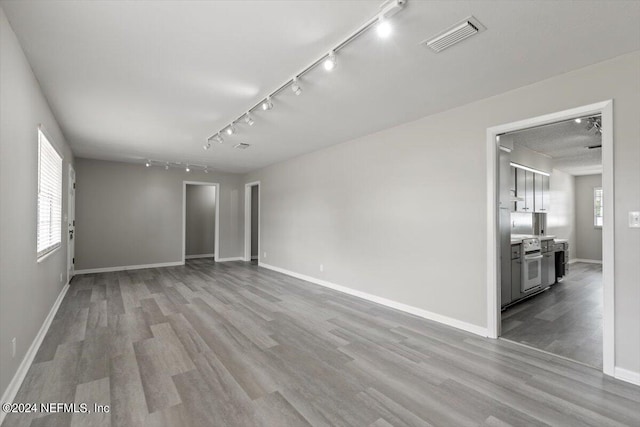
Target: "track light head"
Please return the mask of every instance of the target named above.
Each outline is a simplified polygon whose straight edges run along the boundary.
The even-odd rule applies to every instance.
[[[190,172],[191,169],[190,168],[188,164],[187,163],[185,170],[186,172]]]
[[[291,88],[293,92],[296,96],[299,96],[302,92],[302,90],[297,77],[294,77],[291,86]]]
[[[145,165],[147,168],[151,166],[150,162],[148,160],[145,164]]]
[[[235,132],[235,128],[233,124],[231,124],[226,128],[225,132],[228,134],[226,135],[233,135]]]
[[[218,133],[215,138],[218,143],[222,144],[224,141],[224,140],[220,133]]]
[[[203,146],[203,148],[205,151],[211,148],[211,144],[210,141],[207,141]]]
[[[575,124],[576,123],[580,124],[582,120],[580,119],[582,118],[576,118],[575,120]]]
[[[330,51],[328,55],[323,64],[325,70],[329,71],[333,70],[336,66],[337,65],[334,51]]]
[[[169,163],[166,163],[165,166],[165,170],[169,170]]]
[[[392,32],[392,27],[388,20],[381,16],[378,20],[378,22],[376,26],[376,31],[379,37],[381,38],[385,38],[389,37]]]
[[[271,100],[271,98],[269,95],[261,105],[262,110],[265,111],[270,110],[273,108],[273,104]]]
[[[254,121],[250,113],[248,111],[245,115],[245,123],[250,126],[253,126],[255,122]]]

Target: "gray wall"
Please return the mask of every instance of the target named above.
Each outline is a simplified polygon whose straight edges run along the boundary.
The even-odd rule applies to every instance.
[[[264,168],[246,175],[246,182],[261,180],[261,252],[259,261],[414,306],[483,327],[487,326],[486,253],[487,244],[486,149],[486,131],[489,127],[610,99],[615,99],[614,111],[616,208],[615,228],[616,366],[640,373],[640,241],[640,231],[627,228],[627,211],[640,209],[640,125],[640,51],[570,72],[521,88]]]
[[[69,164],[73,162],[73,156],[48,105],[46,100],[2,9],[0,8],[0,192],[0,301],[0,395],[4,393],[66,281],[67,244],[66,240],[67,182]],[[51,140],[64,157],[63,172],[63,226],[62,247],[40,262],[36,263],[36,213],[38,162],[37,149],[38,145],[37,130],[39,124],[43,125]],[[12,358],[11,340],[16,337],[16,357]]]
[[[187,185],[186,190],[186,219],[185,230],[185,255],[201,255],[214,253],[215,221],[215,207],[216,201],[215,186],[191,185]]]
[[[160,167],[147,168],[140,164],[81,159],[77,159],[76,224],[77,233],[76,248],[76,266],[77,270],[173,262],[180,262],[182,257],[183,209],[183,181],[199,181],[220,183],[220,193],[217,198],[219,206],[220,257],[242,257],[243,243],[243,221],[241,215],[243,211],[243,198],[239,196],[244,189],[240,176],[231,174],[194,172],[188,173],[181,169],[171,169],[167,171]]]
[[[259,186],[257,185],[251,188],[252,193],[251,194],[251,257],[253,258],[258,256],[259,229]]]
[[[576,219],[576,243],[573,258],[602,261],[602,229],[594,227],[594,216],[593,195],[594,187],[602,187],[602,174],[579,176],[575,177],[576,189],[575,205]]]
[[[570,257],[575,259],[576,237],[576,232],[575,223],[576,219],[575,208],[575,190],[576,184],[575,177],[565,172],[553,168],[549,179],[550,193],[550,208],[547,217],[547,234],[554,235],[558,238],[563,239],[567,239],[570,247]]]

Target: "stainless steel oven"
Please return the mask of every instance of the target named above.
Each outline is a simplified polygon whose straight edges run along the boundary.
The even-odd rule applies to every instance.
[[[541,252],[540,241],[536,238],[529,238],[527,239],[523,239],[522,246],[522,274],[521,289],[523,293],[528,293],[536,290],[540,288],[542,281],[542,264],[543,256]]]

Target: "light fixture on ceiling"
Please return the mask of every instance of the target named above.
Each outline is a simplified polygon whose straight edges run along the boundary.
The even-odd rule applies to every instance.
[[[582,120],[581,118],[576,118],[574,121],[579,124],[583,121]]]
[[[380,17],[377,24],[376,29],[377,34],[381,38],[387,38],[391,35],[392,31],[392,27],[388,20],[383,17]]]
[[[150,161],[147,161],[145,164],[145,165],[147,168],[151,166]]]
[[[293,92],[296,96],[300,95],[302,92],[302,90],[297,77],[294,77],[292,83],[291,88]]]
[[[191,169],[190,168],[188,164],[187,163],[185,170],[186,172],[190,172]]]
[[[273,104],[269,95],[264,101],[261,106],[262,110],[265,111],[271,110],[273,108]]]
[[[205,151],[211,148],[211,138],[208,138],[206,142],[203,146],[203,148]]]
[[[302,91],[298,79],[322,64],[327,71],[334,70],[337,64],[336,59],[337,53],[374,27],[381,38],[387,37],[392,33],[392,29],[389,19],[400,11],[406,6],[407,0],[386,0],[380,7],[379,12],[360,26],[334,46],[329,52],[313,62],[305,68],[296,74],[294,78],[288,80],[266,96],[263,100],[254,105],[228,125],[214,134],[220,135],[225,130],[230,136],[234,131],[229,132],[229,128],[239,121],[245,116],[245,121],[249,124],[254,121],[249,117],[249,113],[259,110],[267,111],[273,108],[272,98],[278,95],[286,88],[290,86],[293,92],[298,96]],[[217,136],[218,142],[222,142]]]
[[[255,122],[254,121],[254,120],[249,112],[248,111],[245,115],[245,123],[250,126],[253,126]]]
[[[169,170],[169,164],[168,161],[165,165],[165,170]]]
[[[227,127],[225,131],[227,134],[228,135],[233,135],[235,132],[235,128],[233,123]]]
[[[210,173],[209,172],[208,167],[205,167],[204,172],[206,174]]]
[[[328,54],[323,64],[325,70],[330,71],[331,71],[336,68],[337,63],[335,53],[332,49]]]
[[[225,141],[224,140],[220,133],[218,133],[215,137],[216,141],[221,144]]]

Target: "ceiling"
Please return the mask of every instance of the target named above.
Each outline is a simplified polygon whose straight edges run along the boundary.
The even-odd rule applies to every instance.
[[[303,94],[297,97],[288,89],[274,100],[274,110],[254,114],[255,126],[238,125],[239,132],[207,152],[201,148],[207,138],[323,54],[377,12],[381,1],[20,1],[0,1],[68,141],[76,156],[123,161],[159,160],[196,163],[231,172],[242,173],[521,86],[632,51],[640,49],[640,1],[610,1],[605,8],[601,1],[562,2],[532,1],[408,1],[406,9],[393,17],[394,34],[383,41],[371,30],[338,53],[338,66],[331,74],[316,68],[301,79]],[[472,14],[488,29],[441,53],[434,53],[418,44]],[[248,150],[237,150],[232,147],[241,141],[252,145]]]
[[[581,123],[577,123],[573,120],[565,121],[553,124],[511,133],[514,143],[525,147],[536,152],[552,157],[554,168],[576,176],[602,173],[602,148],[586,148],[601,145],[602,141],[601,134],[590,128],[586,119],[582,119]]]

